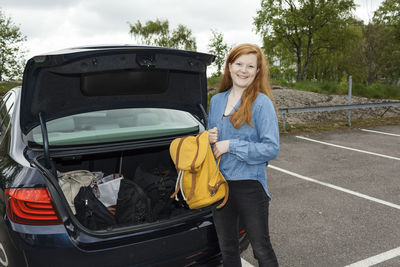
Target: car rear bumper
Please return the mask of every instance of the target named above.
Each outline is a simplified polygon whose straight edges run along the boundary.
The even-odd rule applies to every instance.
[[[108,239],[103,241],[100,250],[93,244],[90,250],[82,249],[79,245],[79,241],[73,239],[67,232],[64,225],[52,226],[28,226],[15,224],[11,223],[10,236],[16,248],[24,259],[24,263],[19,263],[14,266],[73,266],[75,267],[92,265],[97,267],[102,266],[194,266],[218,266],[221,262],[220,252],[214,227],[211,221],[204,221],[200,224],[197,223],[185,231],[165,234],[161,237],[149,239],[138,242],[130,242],[122,239],[129,239],[129,236]],[[108,242],[109,246],[105,246]]]

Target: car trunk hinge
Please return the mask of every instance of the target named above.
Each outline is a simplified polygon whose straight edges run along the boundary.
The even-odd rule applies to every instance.
[[[43,112],[40,112],[38,116],[39,116],[39,119],[41,127],[42,138],[43,142],[44,154],[45,167],[50,170],[52,169],[51,166],[50,154],[49,147],[48,133],[47,130],[45,118]]]
[[[202,103],[198,104],[203,116],[204,120],[204,124],[207,129],[208,124],[207,126],[208,122],[208,117],[206,112],[202,104],[200,104]]]

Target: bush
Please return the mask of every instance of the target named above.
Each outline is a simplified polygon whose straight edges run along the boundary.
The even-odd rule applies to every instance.
[[[219,86],[220,79],[223,77],[219,76],[212,75],[212,76],[207,78],[207,84],[208,88],[218,88]]]
[[[352,95],[370,98],[376,98],[380,99],[384,98],[389,99],[400,99],[400,87],[378,83],[374,83],[370,85],[368,85],[357,83],[352,83]],[[343,81],[339,83],[326,81],[322,82],[312,81],[301,81],[293,84],[292,88],[299,90],[308,91],[319,93],[328,94],[348,94],[348,83]]]
[[[400,87],[378,83],[374,83],[370,85],[358,84],[353,84],[353,95],[361,96],[370,98],[374,98],[383,99],[381,98],[390,99],[400,99]]]
[[[15,87],[19,86],[23,83],[19,82],[0,82],[0,95],[3,95],[11,89]]]
[[[324,84],[312,81],[300,81],[293,84],[293,88],[298,90],[314,92],[319,93],[328,93],[328,91],[325,91],[326,89],[327,88],[323,89],[322,86]]]
[[[285,87],[289,88],[293,88],[294,83],[286,80],[284,79],[271,79],[271,84],[279,85]]]

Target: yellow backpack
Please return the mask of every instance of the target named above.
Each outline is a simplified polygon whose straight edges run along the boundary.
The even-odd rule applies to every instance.
[[[228,198],[229,192],[228,185],[218,168],[220,157],[217,165],[208,139],[209,133],[205,131],[197,136],[189,136],[181,138],[177,138],[173,140],[170,146],[170,154],[173,161],[178,172],[178,177],[176,183],[175,192],[170,196],[177,198],[177,193],[181,190],[182,196],[189,206],[190,209],[196,209],[208,206],[224,198],[223,202],[216,207],[219,208],[224,206]]]

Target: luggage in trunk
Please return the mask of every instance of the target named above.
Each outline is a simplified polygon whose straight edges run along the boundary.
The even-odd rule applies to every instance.
[[[94,200],[91,194],[87,191],[93,184],[89,186],[84,190],[82,189],[75,199],[75,206],[79,205],[78,214],[75,214],[80,223],[91,230],[96,230],[164,221],[192,212],[183,201],[177,201],[169,197],[174,191],[177,177],[177,173],[169,155],[168,146],[162,146],[162,147],[94,154],[86,154],[71,156],[61,156],[52,158],[57,171],[63,173],[76,170],[87,170],[95,173],[101,171],[104,175],[117,174],[123,175],[123,179],[121,179],[116,206],[104,207],[99,207],[102,202]],[[104,212],[108,210],[111,216],[107,214],[109,225],[103,221],[96,223],[96,218],[104,218]],[[100,216],[95,213],[100,211]]]

